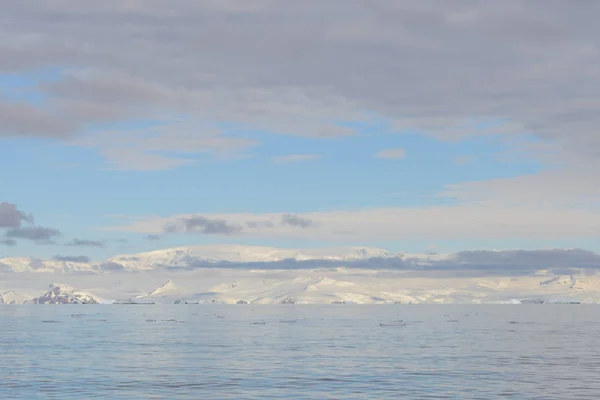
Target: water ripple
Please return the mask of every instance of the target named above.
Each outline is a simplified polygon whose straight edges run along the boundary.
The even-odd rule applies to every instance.
[[[600,334],[600,307],[506,306],[358,306],[354,307],[316,306],[295,307],[281,306],[256,307],[251,313],[242,307],[211,305],[218,314],[203,314],[194,308],[173,306],[131,307],[105,306],[94,317],[85,306],[53,307],[30,306],[0,307],[0,398],[13,399],[49,398],[172,399],[282,399],[489,399],[504,398],[527,399],[597,399],[600,388],[597,374],[600,369],[600,352],[596,351],[595,343]]]

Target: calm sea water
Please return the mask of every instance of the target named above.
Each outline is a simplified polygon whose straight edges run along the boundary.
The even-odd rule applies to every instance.
[[[0,306],[0,399],[62,398],[157,399],[491,399],[503,397],[522,399],[600,399],[600,307],[579,305],[381,306],[337,305],[326,306],[178,305],[90,306]]]

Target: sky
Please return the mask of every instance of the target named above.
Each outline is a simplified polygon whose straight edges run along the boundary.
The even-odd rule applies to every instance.
[[[230,243],[304,248],[345,245],[370,246],[411,253],[577,248],[600,252],[600,30],[596,21],[599,2],[529,1],[365,1],[178,0],[107,0],[95,3],[72,0],[32,0],[6,3],[0,16],[0,257],[86,257],[99,261],[121,253],[134,253],[182,245]]]

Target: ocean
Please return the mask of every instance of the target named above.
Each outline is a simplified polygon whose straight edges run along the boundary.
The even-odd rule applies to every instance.
[[[0,399],[397,399],[600,399],[600,307],[592,305],[314,305],[27,305],[9,306],[0,306]]]

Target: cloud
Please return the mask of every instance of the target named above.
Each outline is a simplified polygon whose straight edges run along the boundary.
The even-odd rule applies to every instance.
[[[454,157],[452,161],[457,165],[462,166],[468,166],[468,165],[473,163],[474,161],[474,157],[472,156],[461,155],[463,156],[458,156]]]
[[[258,143],[254,140],[236,137],[226,137],[222,129],[198,120],[190,119],[163,121],[155,125],[138,130],[118,131],[105,131],[87,136],[70,142],[78,146],[98,148],[103,156],[108,160],[112,169],[119,169],[142,170],[146,171],[172,169],[184,165],[191,165],[207,157],[216,160],[238,159],[244,156],[244,152]]]
[[[229,224],[226,220],[215,218],[212,219],[201,216],[192,216],[180,219],[176,222],[170,223],[164,226],[164,233],[189,232],[196,232],[211,235],[229,235],[242,232],[242,227],[237,224]]]
[[[532,133],[547,141],[559,141],[565,152],[593,160],[600,148],[598,137],[600,95],[599,54],[594,40],[600,33],[594,18],[598,6],[592,1],[575,9],[565,2],[499,2],[485,3],[383,0],[371,5],[358,0],[329,3],[305,1],[292,4],[266,1],[251,7],[235,0],[225,7],[219,2],[178,1],[165,16],[163,1],[145,2],[140,6],[110,0],[84,10],[77,0],[43,2],[33,9],[14,1],[2,8],[0,72],[16,73],[60,66],[80,66],[61,71],[60,77],[37,88],[46,100],[43,106],[1,101],[0,114],[3,136],[35,135],[62,138],[82,132],[87,124],[163,118],[174,140],[188,136],[177,128],[176,116],[185,115],[200,125],[202,121],[227,121],[241,128],[310,137],[331,137],[356,134],[346,123],[364,121],[373,115],[391,120],[397,130],[423,133],[450,141],[477,134],[519,135]],[[151,136],[126,151],[119,152],[120,144],[111,145],[111,138],[129,141],[129,130],[109,133],[99,132],[90,142],[119,168],[150,169],[154,160],[163,168],[173,168],[191,162],[199,152],[214,150],[202,143],[193,143],[183,155],[153,154],[157,146],[144,144]],[[481,126],[489,121],[502,122],[491,128]],[[197,40],[216,36],[220,40]]]
[[[22,211],[18,210],[16,205],[10,203],[2,202],[0,205],[0,228],[20,228],[23,222],[30,223],[34,222],[33,216]]]
[[[255,229],[267,228],[271,228],[275,225],[272,221],[266,220],[260,220],[256,221],[246,221],[246,225],[250,228]]]
[[[145,236],[145,239],[149,241],[157,241],[161,239],[160,235],[150,234]]]
[[[18,209],[16,205],[2,201],[0,204],[0,229],[7,228],[3,239],[0,239],[0,244],[7,246],[16,246],[18,242],[14,239],[24,239],[33,241],[39,244],[53,244],[53,238],[60,236],[61,232],[56,229],[37,226],[31,226],[34,222],[34,217]],[[23,226],[23,223],[31,224],[28,226]]]
[[[522,250],[500,251],[465,251],[456,254],[454,258],[464,268],[472,268],[484,270],[502,270],[506,271],[515,270],[523,270],[532,271],[544,269],[560,268],[581,269],[600,269],[600,255],[590,251],[579,249],[571,249],[567,250],[559,249],[553,249],[549,250],[538,250],[528,251]]]
[[[302,228],[306,228],[316,226],[315,222],[310,219],[301,217],[301,216],[290,214],[285,214],[281,216],[281,225],[288,225]]]
[[[386,149],[379,152],[374,155],[378,158],[389,159],[400,159],[405,158],[406,153],[404,149],[398,148],[395,149]]]
[[[272,161],[279,164],[292,163],[307,161],[314,160],[322,157],[320,155],[312,154],[294,154],[292,155],[279,156],[272,158]]]
[[[0,118],[3,122],[0,132],[0,139],[3,137],[52,137],[63,138],[75,134],[75,127],[70,124],[68,119],[61,119],[59,116],[47,111],[25,103],[16,103],[6,101],[0,97]]]
[[[165,16],[163,1],[139,3],[110,1],[84,8],[78,0],[64,0],[27,7],[21,2],[5,3],[0,19],[0,71],[16,75],[25,71],[48,71],[57,76],[32,88],[44,99],[43,104],[26,103],[0,98],[0,137],[49,137],[96,149],[114,169],[153,170],[193,165],[203,159],[242,157],[257,143],[249,132],[261,131],[319,139],[357,135],[356,124],[381,119],[390,123],[392,132],[428,135],[440,140],[455,141],[471,136],[500,137],[529,152],[521,157],[548,160],[547,152],[518,139],[531,136],[558,149],[550,156],[563,167],[524,177],[465,184],[450,189],[459,201],[498,203],[499,207],[477,207],[476,213],[505,215],[506,223],[486,214],[485,221],[499,225],[504,236],[543,231],[544,223],[535,229],[517,225],[520,216],[532,221],[523,208],[510,217],[510,206],[525,201],[536,216],[540,214],[537,204],[556,209],[543,211],[549,223],[566,218],[564,207],[569,206],[578,222],[568,223],[566,235],[592,231],[581,220],[582,205],[589,212],[600,197],[600,141],[597,134],[600,123],[600,55],[596,41],[600,30],[594,18],[599,8],[593,1],[575,8],[564,2],[485,2],[481,3],[383,0],[370,5],[358,0],[337,1],[334,6],[319,1],[285,2],[216,2],[178,1]],[[147,129],[131,129],[132,121],[157,121]],[[442,214],[455,210],[427,210],[428,215],[446,220]],[[409,214],[405,219],[395,215],[394,222],[415,221]],[[369,231],[382,231],[365,223],[358,224]],[[469,222],[470,231],[481,232],[486,226],[475,227]],[[118,127],[120,122],[127,122],[128,129]],[[113,125],[113,129],[91,129]],[[220,40],[197,40],[212,37]]]
[[[107,261],[108,262],[101,263],[99,266],[100,271],[105,272],[117,272],[122,271],[124,270],[124,266],[115,262]]]
[[[382,274],[393,271],[408,273],[407,277],[412,276],[435,278],[449,278],[499,276],[514,277],[534,275],[544,271],[548,274],[577,274],[589,271],[600,271],[600,255],[585,250],[575,249],[566,250],[560,249],[526,251],[520,250],[496,251],[466,251],[454,254],[442,255],[437,254],[413,256],[407,255],[392,257],[377,257],[358,260],[347,260],[315,259],[298,261],[291,259],[269,262],[235,262],[194,259],[190,258],[183,260],[181,265],[169,266],[165,268],[176,270],[191,270],[203,268],[217,268],[247,270],[268,270],[272,271],[289,270],[306,270],[343,268],[378,271]]]
[[[102,241],[93,240],[79,239],[76,238],[71,241],[65,244],[65,246],[84,247],[96,247],[101,248],[105,246],[105,243]]]
[[[296,221],[295,214],[257,213],[204,214],[198,221],[201,225],[213,221],[223,232],[234,233],[243,233],[245,237],[276,239],[315,240],[337,243],[348,242],[348,232],[352,233],[352,242],[372,243],[376,241],[400,240],[405,239],[434,241],[439,240],[515,238],[547,240],[571,238],[595,237],[600,223],[600,213],[586,208],[573,209],[541,203],[529,204],[525,198],[523,206],[519,205],[479,201],[440,206],[372,208],[368,209],[305,212]],[[157,218],[138,218],[131,223],[100,228],[100,230],[119,232],[134,232],[146,234],[161,234],[164,230],[175,232],[203,231],[194,224],[197,214]],[[192,221],[188,229],[185,223],[186,219]],[[297,229],[308,224],[311,229]]]
[[[90,258],[86,256],[63,256],[57,255],[53,257],[53,260],[67,262],[84,263],[88,263],[90,262]]]
[[[35,226],[30,227],[25,227],[15,228],[11,229],[6,232],[6,237],[9,238],[26,239],[34,241],[41,243],[52,243],[52,239],[61,235],[61,232],[57,229],[41,227]]]

